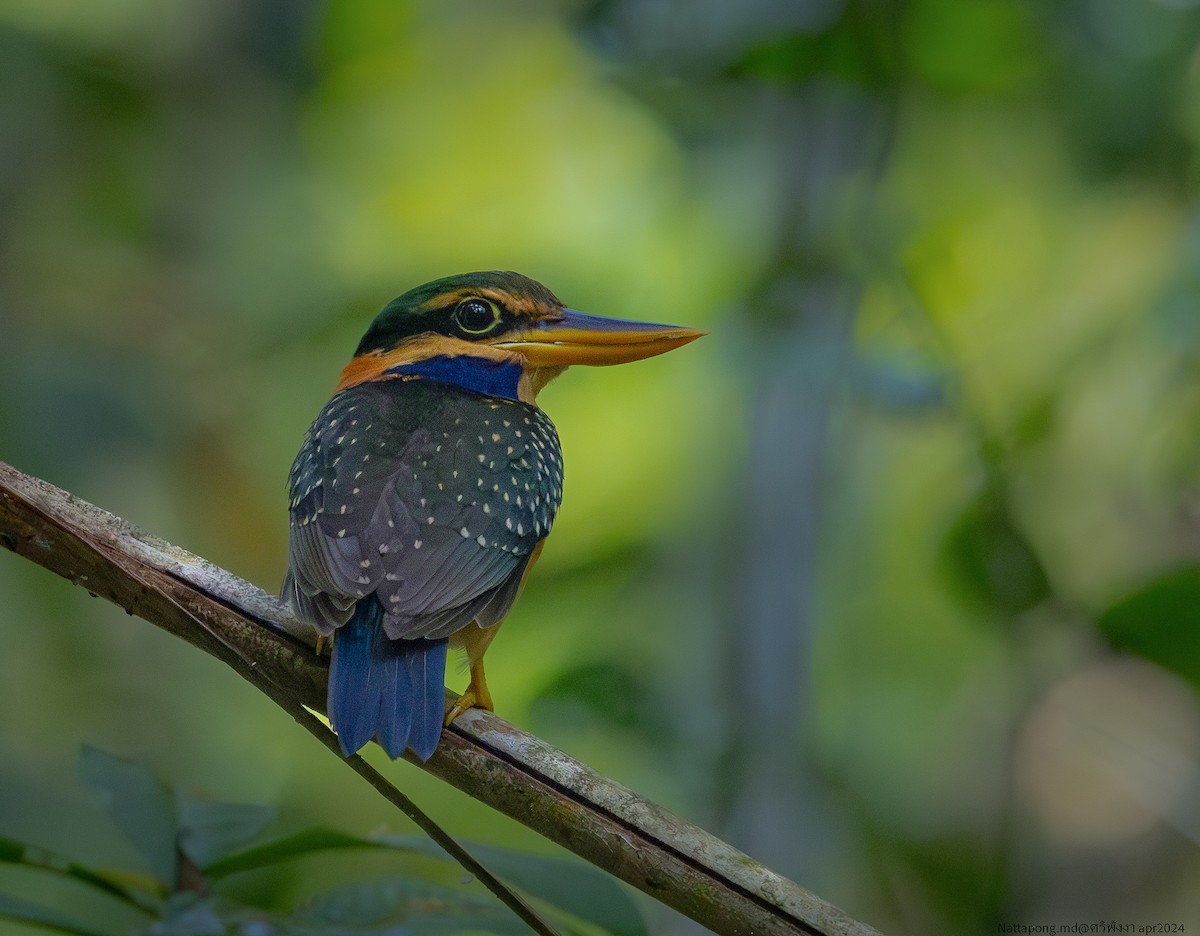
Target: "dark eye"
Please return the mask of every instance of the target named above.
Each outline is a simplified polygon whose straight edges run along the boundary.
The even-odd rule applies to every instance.
[[[500,310],[495,304],[487,300],[479,298],[472,298],[460,302],[455,309],[454,318],[461,330],[470,334],[480,334],[489,330],[500,321]]]

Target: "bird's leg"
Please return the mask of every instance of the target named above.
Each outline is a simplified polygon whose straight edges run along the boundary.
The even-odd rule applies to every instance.
[[[474,707],[494,712],[493,700],[487,686],[483,664],[484,653],[498,632],[501,621],[483,629],[473,624],[463,628],[451,637],[451,645],[462,647],[466,652],[471,674],[470,682],[466,690],[452,706],[445,718],[444,725],[448,726],[452,721],[468,709]],[[536,544],[524,569],[518,589],[518,596],[523,588],[531,570],[539,557],[545,542],[544,538]]]
[[[452,643],[462,646],[466,650],[470,671],[470,681],[466,690],[454,703],[445,718],[444,724],[448,725],[469,708],[480,708],[490,711],[494,711],[493,701],[487,685],[483,662],[484,653],[499,629],[499,623],[485,629],[472,624],[458,632],[452,639]]]
[[[491,695],[487,686],[482,657],[470,665],[471,678],[467,689],[455,702],[446,716],[443,724],[448,725],[457,717],[470,708],[479,708],[489,711],[495,711]]]

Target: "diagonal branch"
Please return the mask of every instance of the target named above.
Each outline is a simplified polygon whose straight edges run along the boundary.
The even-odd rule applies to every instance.
[[[506,814],[718,933],[868,936],[877,932],[711,835],[493,715],[472,709],[455,721],[424,768],[473,797]],[[226,663],[300,721],[314,722],[302,709],[324,710],[328,664],[312,652],[313,633],[269,595],[209,562],[155,538],[56,487],[0,462],[0,544],[185,640]],[[369,781],[397,805],[402,794],[377,776]]]
[[[208,650],[201,638],[206,636],[225,652],[217,655],[274,701],[335,754],[340,753],[334,734],[305,708],[305,703],[286,682],[275,681],[269,667],[260,667],[244,647],[227,637],[238,632],[221,626],[222,606],[208,607],[203,594],[192,595],[181,581],[160,569],[132,558],[113,544],[84,526],[74,528],[80,539],[73,545],[82,550],[91,550],[91,557],[100,562],[111,561],[111,571],[125,575],[124,585],[139,586],[153,605],[155,617],[146,608],[125,604],[94,583],[90,574],[72,580],[107,598]],[[358,755],[347,760],[351,766],[512,911],[539,936],[559,936],[556,930],[531,907],[523,898],[495,876],[398,789],[389,783]],[[65,524],[54,528],[66,534],[72,532],[65,523],[68,519],[41,514],[46,521]],[[4,525],[5,508],[0,506],[0,545],[10,545]],[[0,505],[4,505],[4,472],[10,469],[0,461]],[[107,515],[73,498],[73,507],[91,509],[100,520]],[[206,573],[228,575],[210,564],[203,563]],[[70,497],[46,484],[44,492]],[[102,570],[96,582],[108,582],[111,577]],[[126,533],[136,532],[125,526]]]

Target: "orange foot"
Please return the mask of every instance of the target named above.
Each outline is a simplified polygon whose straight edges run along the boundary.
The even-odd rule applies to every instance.
[[[479,708],[489,711],[495,711],[492,698],[487,686],[482,659],[471,665],[471,679],[466,691],[456,700],[444,719],[444,725],[448,726],[461,714],[471,708]]]

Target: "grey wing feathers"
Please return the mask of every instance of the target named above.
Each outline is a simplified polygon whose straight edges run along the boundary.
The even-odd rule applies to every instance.
[[[445,637],[477,619],[482,627],[499,622],[514,599],[534,545],[548,533],[561,495],[561,463],[552,426],[539,411],[522,404],[451,393],[449,407],[432,406],[427,381],[388,381],[351,388],[333,397],[311,428],[290,475],[291,513],[289,568],[282,595],[321,632],[327,634],[350,618],[356,601],[374,594],[384,609],[384,630],[392,638]],[[413,412],[422,413],[421,425],[414,425]]]

